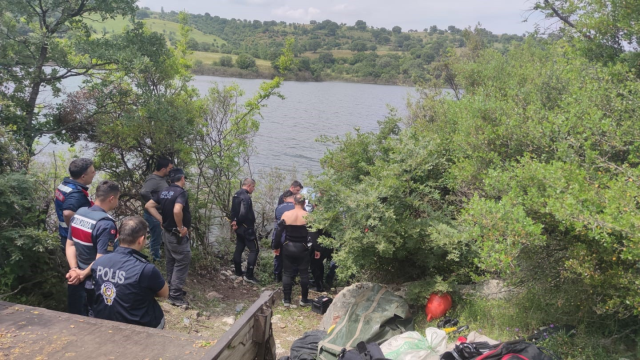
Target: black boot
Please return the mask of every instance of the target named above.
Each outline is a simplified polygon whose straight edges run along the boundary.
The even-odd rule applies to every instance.
[[[236,263],[234,262],[235,271],[235,275],[240,277],[244,276],[244,271],[243,273],[241,263]]]
[[[254,277],[253,273],[253,269],[248,269],[246,273],[243,278],[244,281],[251,283],[255,285],[259,285],[259,281]]]

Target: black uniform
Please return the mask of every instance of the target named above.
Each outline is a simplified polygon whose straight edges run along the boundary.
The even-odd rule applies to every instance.
[[[302,301],[306,303],[308,301],[309,279],[309,274],[310,252],[313,245],[309,242],[307,225],[287,225],[284,219],[278,223],[276,234],[276,239],[280,239],[284,233],[285,239],[284,244],[278,241],[274,242],[274,249],[281,249],[284,265],[283,285],[284,299],[285,303],[291,303],[292,282],[296,271],[300,273],[300,280]]]
[[[259,250],[259,246],[255,230],[255,214],[253,209],[251,196],[248,191],[244,189],[240,189],[234,196],[232,200],[231,220],[236,222],[237,228],[235,231],[237,236],[236,247],[233,258],[236,276],[242,276],[241,262],[242,254],[245,248],[249,248],[249,255],[247,263],[247,270],[246,274],[247,278],[253,278],[254,274],[254,269],[257,261]]]
[[[320,292],[328,290],[324,288],[325,283],[324,278],[324,261],[327,260],[330,262],[330,266],[328,274],[327,273],[326,283],[329,287],[333,287],[333,281],[335,277],[335,273],[337,266],[332,259],[334,249],[325,247],[318,243],[319,236],[331,237],[331,235],[321,230],[313,232],[309,232],[309,240],[313,245],[313,249],[311,252],[310,266],[316,288],[316,291]],[[317,260],[315,257],[315,252],[319,252],[320,256]]]
[[[191,217],[187,193],[183,188],[176,184],[171,184],[155,196],[153,200],[160,205],[162,218],[162,226],[163,230],[162,235],[165,247],[166,259],[167,281],[170,287],[169,300],[183,300],[183,287],[186,282],[191,256],[190,242],[188,236],[181,237],[173,214],[175,203],[183,204],[183,226],[190,230],[191,224]]]

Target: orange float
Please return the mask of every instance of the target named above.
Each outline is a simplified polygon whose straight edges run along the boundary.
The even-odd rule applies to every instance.
[[[432,293],[429,298],[425,308],[425,312],[427,316],[427,321],[431,321],[443,317],[452,306],[452,300],[451,296],[447,293],[440,294]]]

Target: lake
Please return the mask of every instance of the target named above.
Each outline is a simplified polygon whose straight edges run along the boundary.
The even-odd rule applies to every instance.
[[[315,141],[320,135],[337,136],[353,131],[357,126],[363,131],[376,130],[379,122],[389,113],[388,106],[392,106],[398,109],[400,114],[406,114],[406,101],[409,96],[416,94],[413,88],[397,86],[378,85],[332,82],[285,82],[280,89],[286,100],[274,98],[267,102],[267,107],[263,109],[260,129],[255,139],[256,152],[251,159],[251,168],[253,172],[271,167],[288,168],[294,165],[300,175],[309,171],[317,174],[321,170],[319,161],[328,146]],[[193,84],[204,96],[216,83],[221,86],[236,83],[249,95],[254,94],[263,80],[226,78],[209,76],[195,76]],[[62,151],[67,146],[48,144],[37,157],[41,158],[54,151]],[[63,84],[66,91],[74,91],[78,86],[81,79],[70,79]]]

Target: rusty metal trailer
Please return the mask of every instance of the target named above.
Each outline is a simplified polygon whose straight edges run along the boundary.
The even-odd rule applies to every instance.
[[[265,291],[220,339],[209,339],[173,332],[85,317],[39,308],[9,303],[0,301],[0,359],[137,359],[193,359],[276,360],[275,343],[271,326],[272,309],[275,301],[276,291]],[[215,341],[213,346],[208,345]]]

